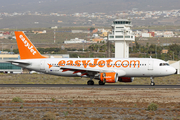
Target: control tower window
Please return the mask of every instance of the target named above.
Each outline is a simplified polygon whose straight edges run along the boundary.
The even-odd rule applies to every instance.
[[[115,38],[123,38],[123,36],[115,36]]]
[[[110,36],[109,38],[114,38],[114,36]]]
[[[125,28],[123,27],[115,27],[118,28]]]

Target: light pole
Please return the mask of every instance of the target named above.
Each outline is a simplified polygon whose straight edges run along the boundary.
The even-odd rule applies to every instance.
[[[3,50],[3,42],[2,44],[2,52]]]

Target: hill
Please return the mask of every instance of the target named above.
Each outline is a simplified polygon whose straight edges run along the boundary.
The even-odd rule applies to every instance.
[[[33,0],[29,1],[29,0],[10,0],[6,1],[1,1],[0,11],[3,12],[23,12],[27,11],[36,12],[34,11],[50,13],[51,12],[69,13],[80,12],[100,12],[109,13],[115,11],[120,11],[131,10],[132,8],[136,8],[139,10],[162,10],[179,9],[180,7],[179,0],[110,0],[98,0],[94,1],[90,0],[40,0],[42,1]]]

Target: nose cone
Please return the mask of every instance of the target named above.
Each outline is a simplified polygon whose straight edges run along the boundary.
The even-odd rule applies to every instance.
[[[169,71],[170,74],[175,74],[176,73],[176,69],[172,67],[171,67]]]

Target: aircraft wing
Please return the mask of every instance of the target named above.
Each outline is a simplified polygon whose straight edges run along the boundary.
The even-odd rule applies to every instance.
[[[96,69],[94,68],[87,68],[72,66],[63,66],[65,67],[60,67],[60,69],[64,70],[62,72],[70,71],[74,71],[73,75],[74,74],[77,73],[81,73],[81,76],[85,75],[89,76],[93,76],[97,74],[97,73],[110,72],[117,72],[113,70]],[[121,70],[118,71],[119,76],[124,76],[125,74],[125,72]]]
[[[7,61],[5,62],[9,62],[14,65],[21,66],[27,66],[31,64],[32,63],[28,63],[30,62],[19,60],[21,61],[17,60],[13,60],[11,61]]]

